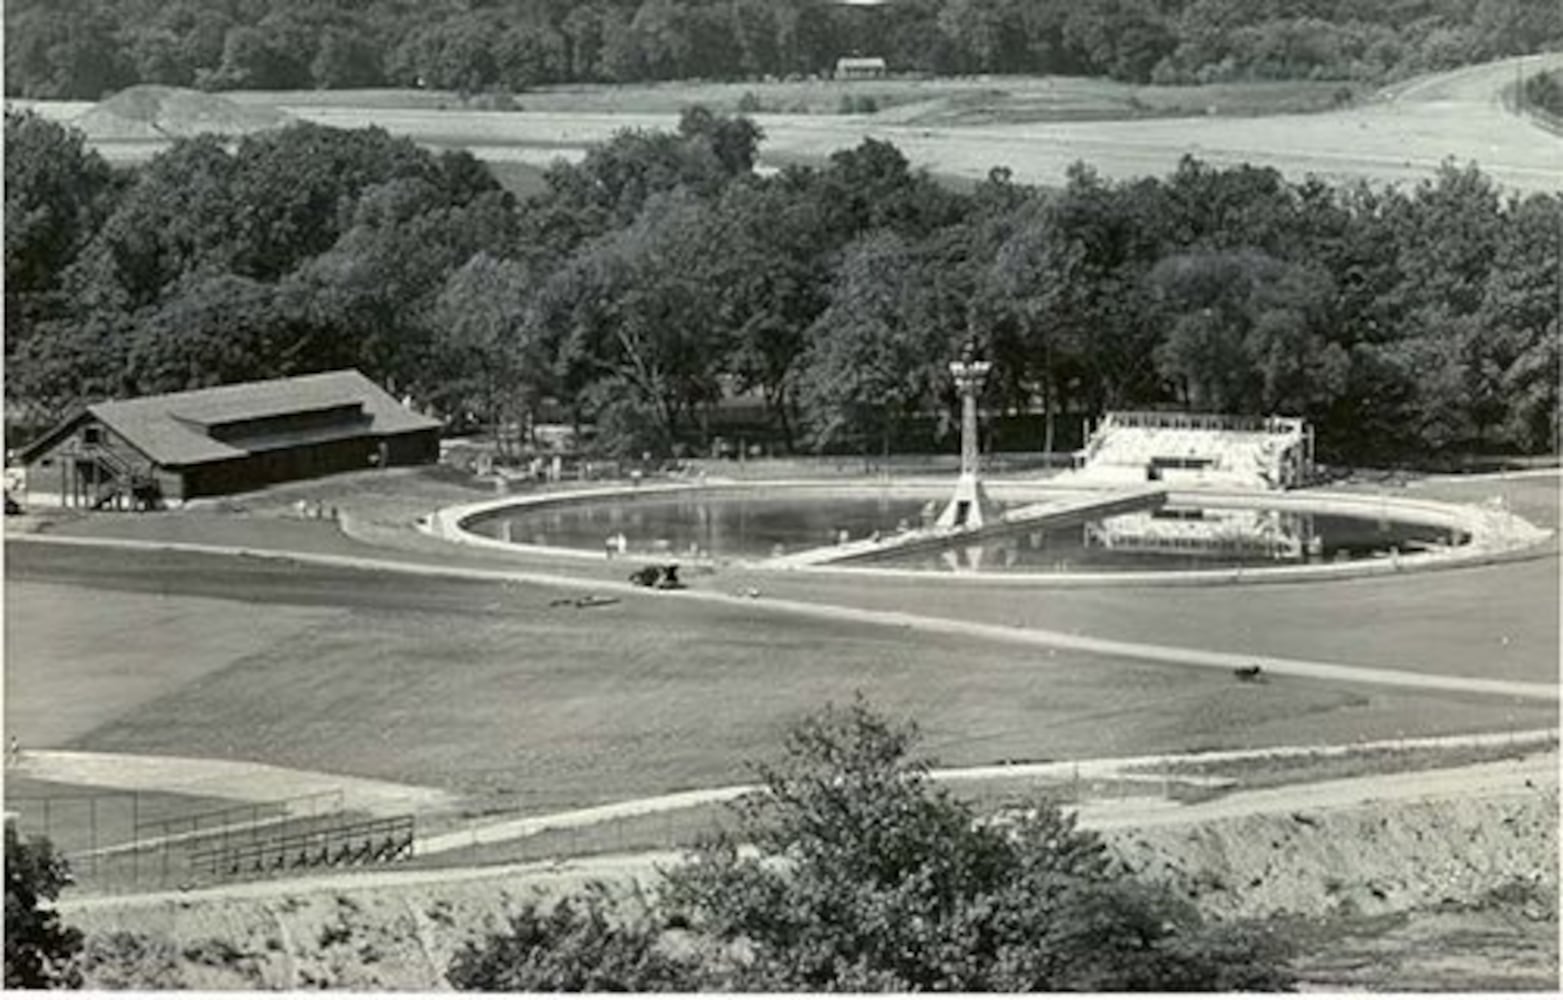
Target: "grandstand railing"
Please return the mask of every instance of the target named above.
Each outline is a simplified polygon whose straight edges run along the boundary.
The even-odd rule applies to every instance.
[[[342,812],[344,801],[342,789],[331,790],[264,802],[240,804],[202,812],[154,819],[138,819],[134,826],[132,847],[150,841],[181,839],[193,841],[204,835],[220,835],[227,831],[247,828],[259,830],[268,825],[303,817],[327,816]]]
[[[194,870],[217,876],[237,876],[300,868],[355,866],[390,862],[412,857],[416,821],[411,814],[358,822],[239,845],[217,847],[191,853],[191,866]]]
[[[1221,414],[1207,414],[1166,411],[1113,411],[1104,415],[1097,427],[1097,432],[1114,427],[1153,429],[1255,432],[1274,434],[1302,434],[1305,423],[1304,419],[1292,417],[1267,417]]]

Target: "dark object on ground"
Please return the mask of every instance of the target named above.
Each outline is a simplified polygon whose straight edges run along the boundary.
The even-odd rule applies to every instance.
[[[1237,668],[1233,671],[1235,677],[1241,681],[1255,681],[1259,679],[1262,672],[1261,665],[1255,664],[1250,666]]]
[[[635,585],[660,589],[682,589],[683,585],[678,577],[678,564],[658,565],[654,564],[642,567],[629,575],[628,580]]]
[[[17,515],[23,512],[21,505],[13,498],[9,492],[4,493],[4,515]]]
[[[577,597],[562,597],[549,601],[549,607],[555,607],[572,606],[578,608],[586,608],[618,604],[621,598],[609,596],[592,594]]]

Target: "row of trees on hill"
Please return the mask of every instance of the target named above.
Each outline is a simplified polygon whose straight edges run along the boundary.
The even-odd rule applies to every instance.
[[[823,0],[488,0],[430,3],[378,0],[343,5],[315,0],[12,0],[5,8],[5,86],[8,96],[93,99],[136,82],[220,89],[272,89],[422,86],[467,91],[522,89],[557,82],[780,77],[826,73],[841,55],[878,54],[903,72],[1107,75],[1127,81],[1179,83],[1247,79],[1380,79],[1563,45],[1563,12],[1553,0],[959,0],[901,0],[870,9]]]
[[[71,131],[26,113],[6,116],[6,388],[9,417],[40,427],[84,401],[351,366],[445,414],[471,413],[488,424],[522,421],[548,398],[597,429],[603,449],[632,454],[704,447],[715,405],[744,392],[765,403],[771,440],[782,448],[849,451],[935,446],[935,430],[911,418],[954,413],[945,363],[972,337],[997,365],[985,402],[991,412],[1081,415],[1143,404],[1309,416],[1334,453],[1362,459],[1465,449],[1529,452],[1556,448],[1563,198],[1502,196],[1478,170],[1450,165],[1411,191],[1287,181],[1269,168],[1216,169],[1189,158],[1166,178],[1111,184],[1078,165],[1057,191],[1013,184],[1001,168],[973,190],[955,193],[913,169],[892,145],[870,140],[822,164],[760,177],[752,170],[759,131],[750,121],[690,109],[675,132],[623,132],[575,165],[555,164],[543,193],[519,203],[468,153],[432,153],[377,130],[343,131],[305,124],[223,145],[212,138],[180,141],[139,168],[112,170]],[[1049,430],[1018,447],[1051,448]]]

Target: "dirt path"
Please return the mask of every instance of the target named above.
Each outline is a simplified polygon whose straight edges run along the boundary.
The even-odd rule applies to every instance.
[[[1353,808],[1364,804],[1489,799],[1521,795],[1558,783],[1558,757],[1555,751],[1522,759],[1410,773],[1367,776],[1236,793],[1217,800],[1187,805],[1134,799],[1089,804],[1080,810],[1081,825],[1099,831],[1184,825],[1221,819],[1291,812],[1299,823],[1318,822],[1310,814]],[[478,880],[523,881],[532,884],[577,884],[587,880],[652,877],[659,869],[682,860],[682,851],[661,851],[550,862],[401,871],[323,874],[310,877],[214,887],[209,889],[61,899],[60,906],[65,913],[161,903],[221,899],[261,899],[290,894],[454,883]]]
[[[29,749],[7,771],[39,780],[114,789],[232,799],[249,802],[269,802],[341,792],[343,810],[388,816],[450,808],[454,800],[450,794],[441,790],[330,773],[312,772],[249,762],[218,759]]]
[[[934,769],[929,774],[934,780],[951,784],[1012,779],[1044,779],[1097,781],[1131,776],[1153,781],[1162,777],[1153,770],[1181,765],[1297,757],[1324,757],[1382,750],[1401,750],[1538,744],[1556,735],[1545,730],[1520,734],[1459,736],[1365,743],[1346,746],[1284,746],[1253,750],[1161,755]],[[586,809],[472,825],[468,829],[418,839],[414,853],[421,856],[526,838],[546,830],[581,828],[621,819],[729,802],[757,789],[752,785],[733,785],[630,800]],[[1159,816],[1181,815],[1179,803],[1163,798],[1134,798],[1128,816],[1149,819]],[[1116,822],[1131,800],[1115,799],[1089,804],[1081,810],[1082,817],[1101,816],[1104,822]],[[1217,780],[1177,775],[1174,780],[1189,784],[1219,784]],[[1496,773],[1509,773],[1501,765]]]
[[[1286,812],[1302,814],[1356,807],[1368,803],[1390,803],[1447,799],[1473,800],[1505,797],[1558,782],[1558,758],[1555,752],[1513,761],[1501,761],[1454,768],[1350,778],[1234,793],[1202,803],[1182,804],[1164,799],[1131,798],[1087,803],[1079,811],[1081,826],[1099,831],[1197,823],[1248,816]]]

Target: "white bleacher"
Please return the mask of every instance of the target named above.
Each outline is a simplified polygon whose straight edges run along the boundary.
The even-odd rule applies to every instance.
[[[1265,557],[1280,560],[1299,560],[1308,549],[1312,538],[1311,526],[1298,514],[1252,509],[1211,509],[1199,510],[1166,508],[1156,511],[1140,511],[1112,516],[1086,525],[1085,542],[1089,546],[1124,552],[1177,552],[1190,557],[1229,557],[1235,555]]]
[[[1170,486],[1203,486],[1254,489],[1282,489],[1304,484],[1312,471],[1312,432],[1301,418],[1255,417],[1165,412],[1115,412],[1106,414],[1091,435],[1068,478],[1083,483],[1119,484],[1160,480]]]

